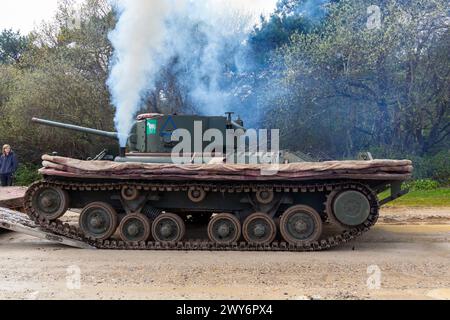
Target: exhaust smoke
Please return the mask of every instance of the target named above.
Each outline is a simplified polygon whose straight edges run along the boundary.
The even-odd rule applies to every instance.
[[[120,136],[120,144],[123,148],[127,143],[127,137],[131,131],[135,116],[141,106],[143,98],[148,90],[151,90],[164,55],[162,51],[165,37],[164,19],[169,11],[171,1],[151,1],[121,0],[112,2],[119,14],[119,18],[115,30],[110,33],[109,38],[114,48],[114,52],[108,85],[111,92],[112,100],[116,108],[115,124]]]
[[[252,28],[263,11],[268,12],[269,7],[275,8],[275,0],[256,0],[243,2],[235,0],[109,0],[117,14],[118,20],[115,30],[110,33],[109,38],[114,48],[108,85],[116,111],[115,124],[120,136],[120,143],[122,147],[126,146],[128,136],[131,131],[135,116],[142,108],[149,93],[154,90],[161,71],[174,59],[178,61],[173,70],[183,75],[177,80],[188,92],[198,111],[204,115],[217,115],[226,112],[230,96],[228,90],[222,90],[221,82],[224,78],[225,68],[223,61],[226,55],[238,55],[240,50],[236,49],[243,44]],[[202,45],[196,48],[192,46],[196,41]],[[196,38],[200,35],[201,39]]]

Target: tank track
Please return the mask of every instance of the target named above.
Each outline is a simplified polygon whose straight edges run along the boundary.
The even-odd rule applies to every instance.
[[[267,185],[255,184],[217,185],[209,183],[187,183],[183,184],[155,183],[73,183],[47,180],[33,184],[26,194],[24,203],[26,212],[35,223],[48,232],[74,240],[84,242],[97,249],[118,250],[163,250],[186,251],[264,251],[287,252],[307,252],[328,250],[357,239],[372,228],[378,221],[380,207],[377,195],[368,187],[360,183],[342,182],[306,185],[292,184],[271,184]],[[246,193],[253,192],[263,189],[278,192],[295,192],[308,193],[325,191],[329,192],[346,190],[351,189],[360,191],[368,197],[371,206],[370,215],[364,224],[354,228],[345,230],[340,233],[322,240],[301,246],[289,244],[285,242],[274,242],[269,245],[259,245],[243,242],[226,245],[215,244],[207,240],[191,240],[175,243],[142,242],[138,243],[127,243],[117,240],[94,241],[85,237],[78,227],[64,223],[59,220],[49,221],[39,216],[33,208],[32,201],[33,196],[38,189],[44,187],[58,187],[68,191],[120,191],[124,186],[135,187],[139,190],[167,192],[186,191],[193,187],[201,187],[210,192]]]

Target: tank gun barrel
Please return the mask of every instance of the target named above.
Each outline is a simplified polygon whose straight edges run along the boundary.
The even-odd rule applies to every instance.
[[[35,118],[34,119],[33,117],[32,122],[47,126],[52,127],[60,128],[73,131],[81,132],[94,135],[105,137],[116,140],[119,140],[119,134],[116,132],[110,132],[84,127],[68,124],[52,121]]]

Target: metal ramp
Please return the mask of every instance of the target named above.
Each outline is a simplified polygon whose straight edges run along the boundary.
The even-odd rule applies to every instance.
[[[41,229],[32,221],[27,216],[22,213],[5,208],[0,207],[0,228],[24,234],[41,239],[71,247],[75,248],[84,249],[95,249],[95,248],[83,242],[70,239],[65,237],[52,234]]]

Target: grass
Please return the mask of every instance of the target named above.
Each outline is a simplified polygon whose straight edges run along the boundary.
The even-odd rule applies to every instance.
[[[412,191],[408,194],[401,198],[386,205],[389,207],[450,207],[450,188],[441,188],[436,190],[424,191]],[[382,199],[389,195],[387,192],[380,195],[381,200]]]

